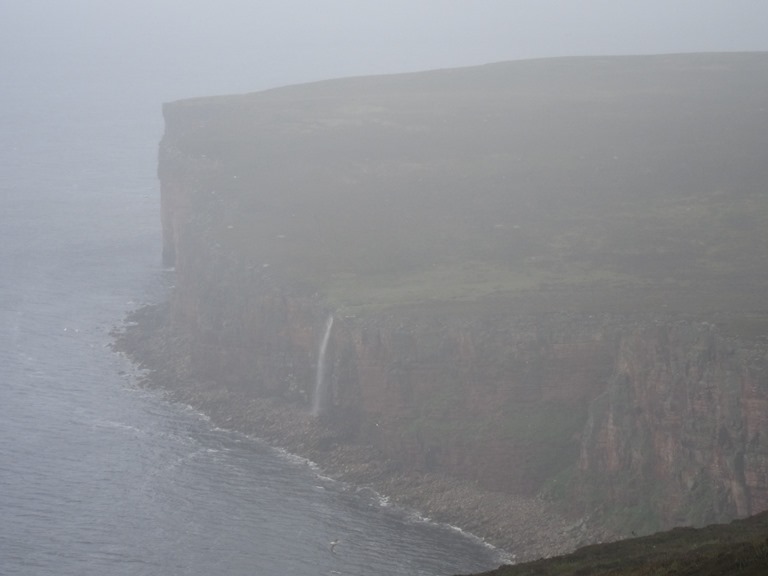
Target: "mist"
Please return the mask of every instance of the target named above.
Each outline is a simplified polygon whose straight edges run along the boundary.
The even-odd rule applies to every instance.
[[[765,201],[768,73],[768,3],[764,0],[390,0],[3,0],[0,4],[0,488],[0,565],[6,573],[57,574],[435,574],[483,572],[509,560],[532,559],[615,537],[649,533],[681,519],[702,525],[768,508],[768,488],[749,484],[768,468],[766,441],[768,214]],[[576,522],[549,508],[538,489],[567,501],[572,489],[598,497]],[[611,532],[589,522],[608,494],[628,522]],[[606,58],[615,55],[671,55],[658,58]]]
[[[105,137],[124,131],[120,126],[146,124],[148,147],[153,147],[162,132],[160,103],[189,97],[250,92],[279,86],[347,76],[384,74],[465,66],[508,60],[565,56],[768,50],[764,24],[768,19],[768,6],[760,0],[652,2],[594,0],[576,3],[566,1],[430,0],[415,3],[398,0],[384,4],[375,2],[289,0],[284,2],[150,0],[105,2],[94,0],[72,0],[65,2],[7,0],[0,8],[0,73],[4,81],[0,119],[9,131],[34,93],[36,102],[47,102],[39,114],[50,114],[50,129],[70,133],[86,123],[84,116],[102,119]],[[147,168],[153,162],[147,153]]]
[[[718,51],[754,51],[768,49],[764,26],[768,19],[768,6],[758,0],[649,2],[594,0],[576,3],[567,1],[435,0],[414,3],[398,0],[388,3],[340,1],[247,2],[236,0],[212,2],[171,0],[105,3],[91,0],[61,2],[9,0],[0,9],[0,69],[9,86],[23,84],[29,89],[70,85],[100,86],[101,94],[90,94],[95,98],[143,86],[149,100],[166,100],[206,94],[252,91],[275,86],[342,76],[389,73],[471,65],[504,60],[561,56]]]

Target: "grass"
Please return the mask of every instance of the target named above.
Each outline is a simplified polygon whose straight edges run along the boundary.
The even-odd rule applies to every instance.
[[[598,576],[608,575],[619,576],[718,576],[723,575],[758,576],[768,572],[768,511],[748,519],[735,521],[727,525],[713,525],[701,529],[679,528],[645,537],[630,539],[613,543],[585,547],[570,555],[513,566],[506,566],[484,574],[484,576],[569,576],[583,575]]]
[[[766,118],[760,107],[768,91],[768,57],[746,54],[537,61],[409,75],[331,81],[245,95],[177,102],[166,106],[167,131],[163,146],[180,150],[199,167],[194,174],[170,158],[160,167],[163,177],[187,179],[186,190],[197,189],[214,241],[250,269],[266,267],[286,284],[312,285],[333,306],[358,312],[426,301],[478,301],[489,297],[536,298],[538,292],[556,293],[559,307],[586,310],[595,306],[581,296],[586,291],[619,311],[649,311],[663,307],[682,312],[765,310],[765,284],[768,278],[768,170],[760,152],[768,145]]]
[[[325,284],[327,299],[339,309],[357,312],[396,305],[417,303],[431,300],[457,302],[462,301],[476,301],[492,295],[501,296],[510,293],[524,293],[544,287],[556,285],[575,288],[606,284],[617,286],[633,282],[633,278],[627,275],[606,270],[580,268],[575,264],[535,261],[515,265],[506,265],[496,262],[467,260],[457,264],[443,263],[401,274],[381,274],[339,273],[332,275]]]

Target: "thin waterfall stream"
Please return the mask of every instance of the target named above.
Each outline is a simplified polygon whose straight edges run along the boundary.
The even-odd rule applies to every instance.
[[[324,400],[327,393],[327,381],[325,377],[325,365],[327,349],[334,320],[333,315],[330,315],[327,320],[322,340],[320,344],[318,358],[315,387],[313,397],[312,415],[318,416],[322,413],[324,406]]]

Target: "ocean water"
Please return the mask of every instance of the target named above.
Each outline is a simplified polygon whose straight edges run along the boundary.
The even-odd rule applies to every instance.
[[[0,97],[0,575],[172,575],[253,574],[430,575],[476,572],[489,569],[504,561],[499,552],[450,527],[436,525],[385,503],[376,494],[327,479],[310,463],[273,449],[256,439],[213,427],[204,416],[139,387],[134,366],[110,350],[110,331],[132,308],[164,298],[174,278],[160,267],[159,199],[155,173],[156,146],[161,133],[160,104],[134,94],[110,92],[99,84],[71,87],[63,80],[52,90],[40,90],[32,77]],[[340,540],[332,553],[329,542]]]

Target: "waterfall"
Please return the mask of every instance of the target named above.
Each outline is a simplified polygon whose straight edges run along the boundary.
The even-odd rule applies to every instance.
[[[325,397],[327,393],[327,384],[325,376],[325,368],[326,352],[333,324],[333,316],[331,315],[327,319],[325,330],[320,344],[318,357],[315,386],[313,400],[312,414],[318,416],[323,410]]]

